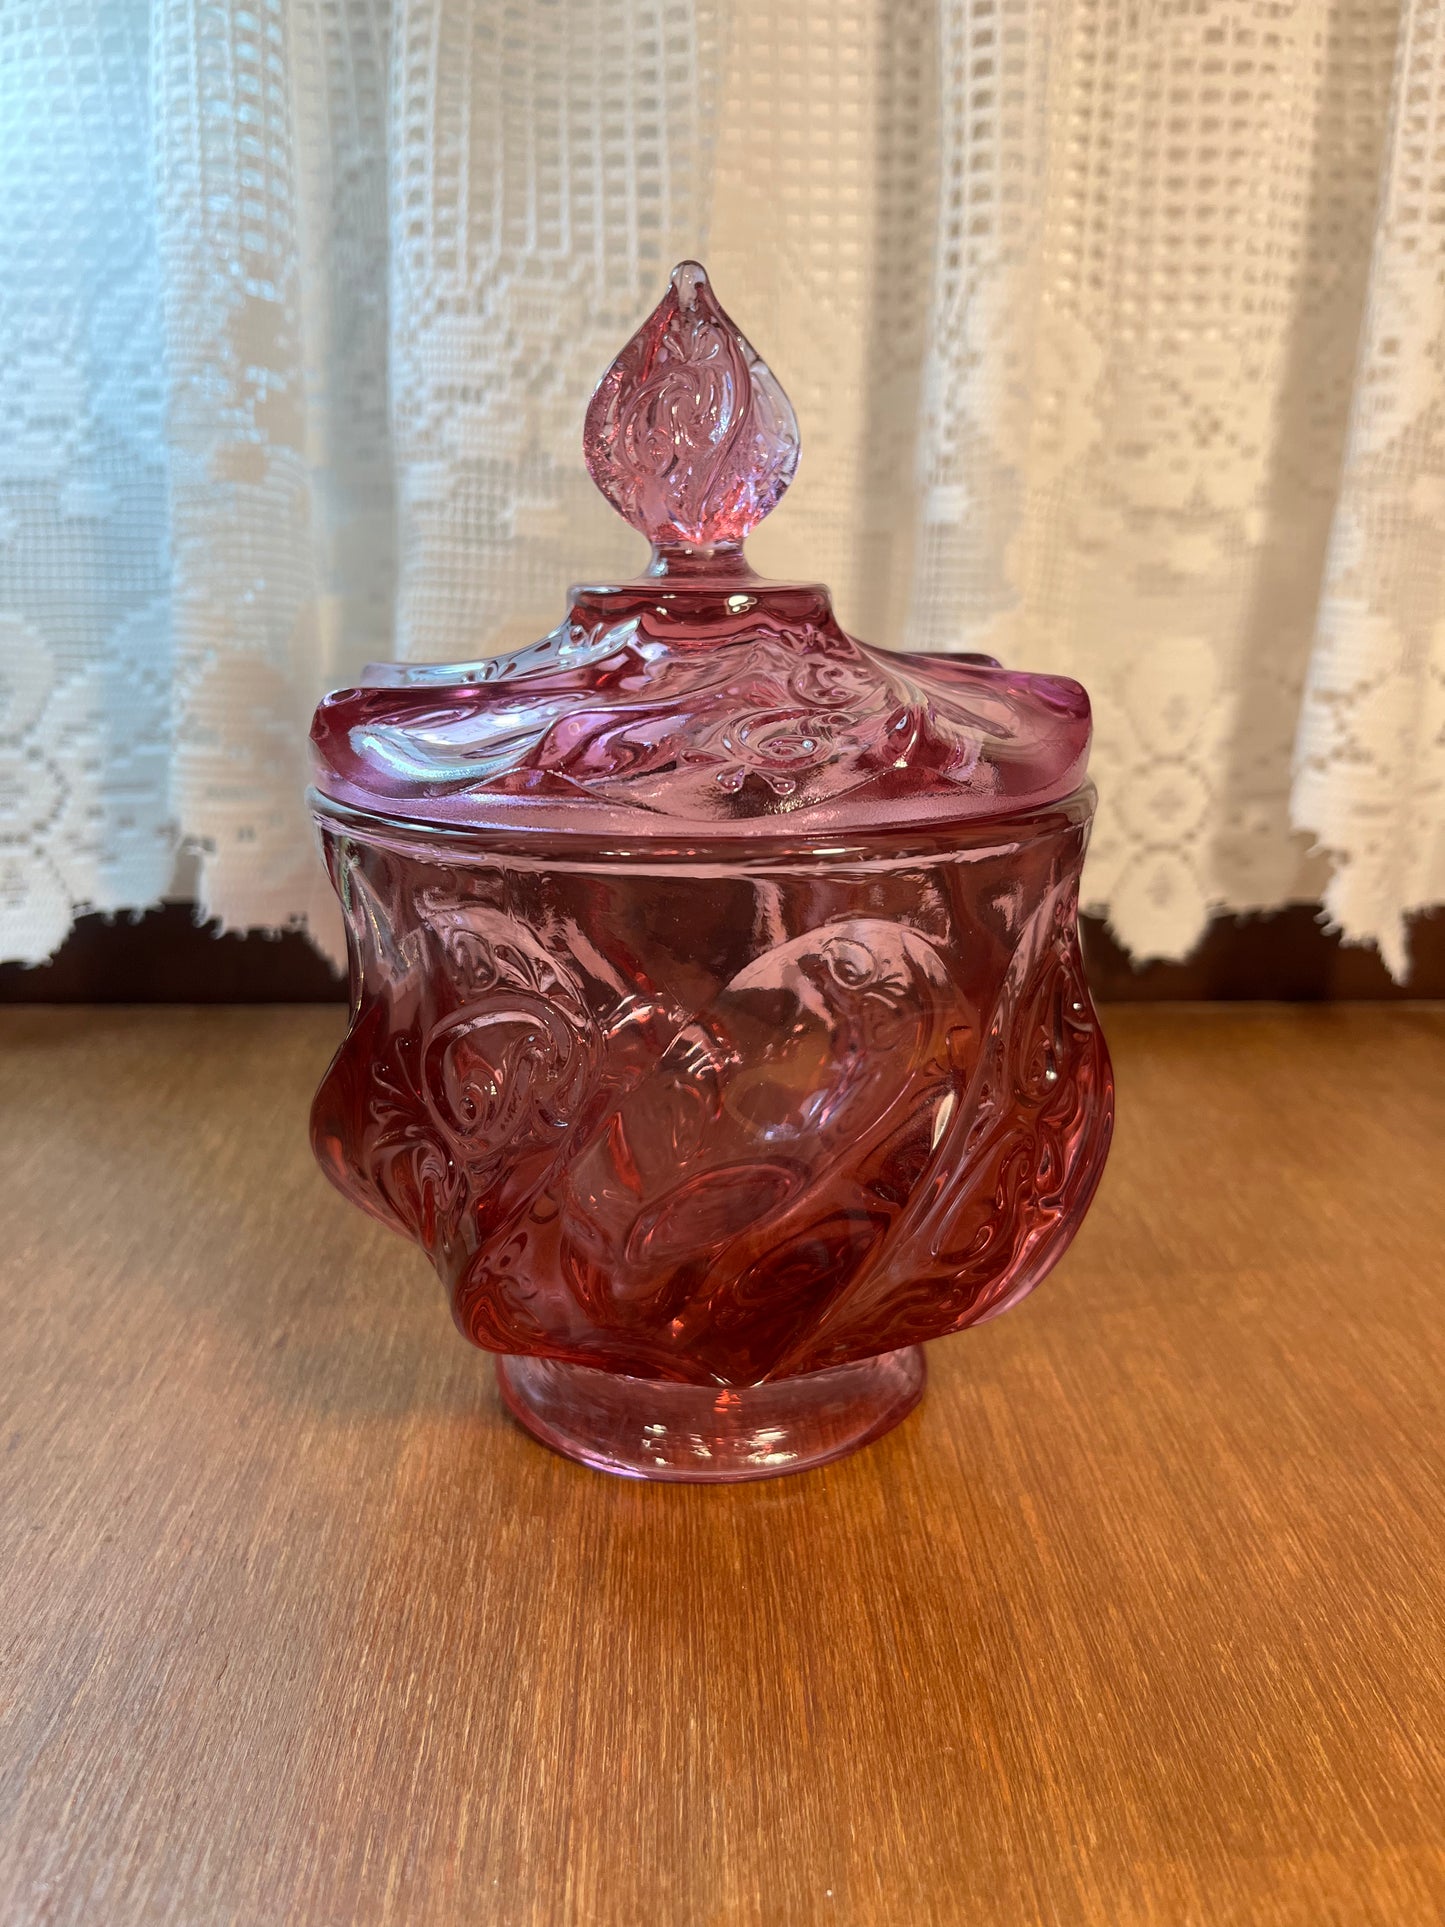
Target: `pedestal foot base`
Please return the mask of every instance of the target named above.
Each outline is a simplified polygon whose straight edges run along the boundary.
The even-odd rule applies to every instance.
[[[598,1469],[629,1477],[664,1481],[731,1482],[778,1476],[826,1463],[875,1439],[900,1422],[920,1399],[926,1377],[922,1349],[914,1346],[848,1365],[740,1389],[690,1385],[618,1375],[536,1356],[504,1355],[495,1360],[503,1402],[525,1430],[557,1452]]]

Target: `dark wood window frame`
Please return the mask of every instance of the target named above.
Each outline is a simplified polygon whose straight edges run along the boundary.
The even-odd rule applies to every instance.
[[[346,986],[301,935],[223,934],[195,922],[191,905],[172,901],[136,917],[83,916],[53,960],[41,966],[0,965],[0,1003],[245,1003],[342,1001]],[[1445,909],[1418,917],[1412,927],[1413,976],[1408,986],[1395,986],[1374,950],[1345,944],[1322,928],[1317,906],[1299,905],[1261,916],[1215,919],[1194,955],[1183,963],[1152,963],[1137,970],[1098,919],[1084,919],[1084,944],[1096,996],[1107,1002],[1266,999],[1290,1001],[1435,999],[1445,996]]]

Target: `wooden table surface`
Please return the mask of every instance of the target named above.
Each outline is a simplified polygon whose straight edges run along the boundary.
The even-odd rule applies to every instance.
[[[799,1478],[716,1491],[615,1482],[548,1455],[503,1419],[486,1360],[456,1337],[424,1260],[334,1196],[308,1160],[305,1109],[339,1025],[335,1010],[14,1009],[0,1017],[3,1527],[0,1532],[0,1915],[5,1927],[288,1927],[571,1927],[1086,1924],[1090,1927],[1427,1927],[1445,1915],[1445,1011],[1420,1008],[1133,1008],[1106,1013],[1119,1073],[1119,1137],[1097,1206],[1071,1255],[1027,1306],[931,1351],[932,1387],[920,1412],[867,1454]]]

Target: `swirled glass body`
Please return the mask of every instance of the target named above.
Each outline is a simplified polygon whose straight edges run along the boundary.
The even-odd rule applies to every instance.
[[[1080,1222],[1101,1172],[1112,1124],[1112,1072],[1077,953],[1076,891],[1093,802],[1087,787],[1058,805],[950,835],[895,832],[810,844],[606,845],[409,827],[318,801],[318,820],[349,930],[353,998],[350,1028],[314,1102],[313,1139],[322,1166],[346,1194],[425,1247],[446,1284],[459,1328],[481,1347],[690,1385],[746,1386],[845,1365],[966,1327],[1016,1301],[1052,1267]]]

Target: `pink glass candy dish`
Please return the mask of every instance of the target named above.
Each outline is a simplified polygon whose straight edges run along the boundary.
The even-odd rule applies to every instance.
[[[577,588],[555,632],[512,656],[448,665],[385,665],[321,702],[314,721],[315,812],[349,932],[352,1022],[314,1102],[313,1143],[324,1170],[351,1199],[425,1248],[446,1284],[463,1335],[495,1353],[503,1399],[525,1429],[567,1455],[617,1473],[668,1480],[729,1481],[798,1470],[846,1453],[897,1424],[922,1393],[922,1345],[1017,1303],[1055,1264],[1080,1224],[1101,1174],[1112,1128],[1112,1071],[1078,956],[1077,885],[1092,815],[1087,695],[1071,680],[1006,670],[982,657],[890,654],[845,635],[822,586],[764,581],[747,566],[742,540],[783,495],[798,461],[798,426],[779,384],[717,303],[701,267],[683,263],[660,304],[603,377],[585,418],[586,464],[603,494],[654,546],[646,575],[622,586]]]

